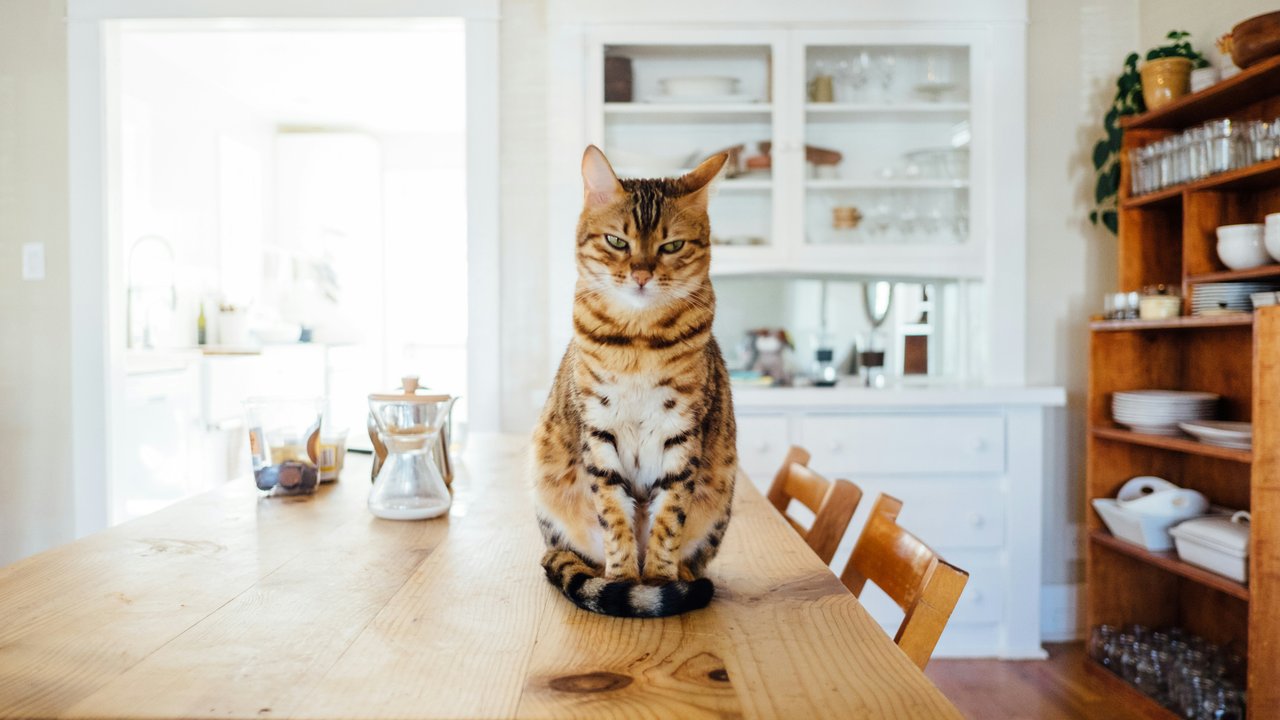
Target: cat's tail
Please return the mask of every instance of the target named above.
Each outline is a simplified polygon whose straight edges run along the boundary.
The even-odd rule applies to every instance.
[[[600,576],[597,568],[589,564],[576,552],[561,548],[551,548],[543,557],[542,564],[549,582],[560,590],[562,594],[580,608],[600,614],[621,617],[661,617],[674,615],[707,607],[714,594],[714,586],[709,579],[701,578],[691,581],[673,581],[659,585],[648,585],[629,580],[608,580]]]

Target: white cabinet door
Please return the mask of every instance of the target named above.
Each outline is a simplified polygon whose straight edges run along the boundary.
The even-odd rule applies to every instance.
[[[202,488],[207,469],[194,459],[199,445],[198,368],[194,363],[183,369],[127,375],[125,382],[123,424],[116,429],[115,458],[116,473],[111,487],[112,507],[112,523],[116,524],[158,510]]]
[[[788,449],[788,419],[786,415],[776,414],[760,415],[739,415],[736,419],[739,466],[762,492],[766,492]]]

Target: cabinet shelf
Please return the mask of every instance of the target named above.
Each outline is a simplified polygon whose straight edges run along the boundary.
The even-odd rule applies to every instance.
[[[805,109],[809,120],[813,122],[823,122],[845,120],[855,120],[860,118],[891,119],[937,119],[950,120],[963,118],[971,110],[968,102],[939,102],[933,103],[891,104],[879,103],[807,103]]]
[[[1129,684],[1100,664],[1090,658],[1085,658],[1086,671],[1103,686],[1105,695],[1110,698],[1115,698],[1117,703],[1151,720],[1180,720],[1179,716],[1161,705]]]
[[[1256,279],[1275,278],[1280,279],[1280,264],[1271,264],[1244,270],[1232,270],[1187,276],[1186,281],[1189,285],[1212,282],[1225,282]]]
[[[1194,455],[1209,457],[1243,463],[1251,463],[1253,458],[1252,451],[1211,445],[1181,436],[1164,436],[1139,433],[1117,427],[1095,427],[1092,431],[1094,437],[1115,441],[1174,451]]]
[[[1181,195],[1186,192],[1211,191],[1227,191],[1261,189],[1273,188],[1280,183],[1280,158],[1228,171],[1196,181],[1167,188],[1151,193],[1125,199],[1121,204],[1121,208],[1128,209],[1181,202]]]
[[[1280,83],[1280,57],[1275,57],[1261,62],[1200,92],[1187,95],[1158,109],[1134,116],[1122,118],[1121,126],[1126,129],[1143,129],[1152,128],[1175,129],[1186,127],[1209,119],[1228,116],[1234,111],[1259,99],[1275,95]]]
[[[964,189],[969,187],[969,182],[965,180],[937,179],[903,179],[899,180],[857,179],[813,179],[806,181],[806,188],[813,190],[851,190],[856,189],[879,190],[938,189]]]
[[[773,187],[773,183],[771,179],[767,178],[749,178],[747,179],[726,179],[717,186],[717,191],[722,192],[755,191],[770,191]]]
[[[1101,546],[1131,557],[1202,585],[1247,602],[1251,596],[1247,586],[1182,561],[1172,551],[1164,552],[1154,552],[1115,537],[1105,530],[1095,530],[1090,533],[1090,541]]]
[[[1107,320],[1091,322],[1090,329],[1097,332],[1176,330],[1208,329],[1226,327],[1249,326],[1253,325],[1253,316],[1250,312],[1217,316],[1187,316],[1158,320]]]
[[[769,123],[773,105],[766,103],[641,103],[604,103],[605,117],[620,121],[658,123],[716,122],[739,123]]]

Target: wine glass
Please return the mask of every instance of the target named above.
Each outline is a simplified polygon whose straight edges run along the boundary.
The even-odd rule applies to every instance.
[[[888,101],[895,77],[896,63],[896,56],[891,52],[884,52],[876,57],[873,66],[874,74],[880,86],[883,99]]]

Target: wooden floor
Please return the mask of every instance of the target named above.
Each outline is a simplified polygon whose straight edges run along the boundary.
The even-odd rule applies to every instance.
[[[971,720],[1095,720],[1099,718],[1110,720],[1141,720],[1144,716],[1116,704],[1115,698],[1104,696],[1099,682],[1087,675],[1083,665],[1083,643],[1045,645],[1051,657],[1046,661],[933,660],[925,672],[949,699]]]

